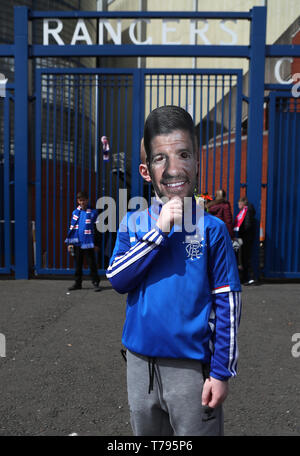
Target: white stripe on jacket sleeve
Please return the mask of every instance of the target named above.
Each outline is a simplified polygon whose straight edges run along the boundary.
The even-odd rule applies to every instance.
[[[230,346],[228,364],[228,369],[232,376],[236,376],[236,369],[239,352],[238,351],[237,336],[238,328],[240,320],[241,308],[241,292],[229,292],[230,314]]]
[[[229,292],[230,290],[230,289],[229,285],[224,285],[226,286],[219,287],[215,289],[212,290],[212,294],[222,293],[225,292]]]
[[[127,252],[124,255],[116,257],[115,261],[108,267],[106,275],[108,279],[117,274],[128,267],[136,261],[145,255],[146,255],[162,242],[163,237],[157,230],[153,229],[144,235],[141,241],[136,244]]]
[[[236,376],[237,363],[239,354],[238,349],[237,336],[241,313],[241,292],[232,291],[228,292],[215,294],[215,304],[213,307],[208,321],[212,334],[210,342],[210,348],[212,353],[211,364],[211,375],[220,380],[224,380]]]

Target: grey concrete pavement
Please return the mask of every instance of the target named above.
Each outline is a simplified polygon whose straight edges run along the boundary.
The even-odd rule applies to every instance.
[[[125,364],[120,354],[122,325],[124,320],[126,296],[120,295],[113,291],[108,281],[102,280],[103,290],[99,293],[94,292],[90,283],[85,280],[83,289],[68,293],[67,288],[73,281],[64,280],[36,280],[25,281],[0,280],[0,331],[6,338],[6,357],[0,357],[0,436],[10,435],[67,435],[71,434],[105,436],[131,436],[127,402]],[[300,395],[300,357],[293,356],[292,349],[296,342],[291,340],[294,334],[300,333],[300,284],[263,284],[259,286],[243,288],[243,310],[239,336],[240,357],[237,378],[230,382],[230,394],[225,403],[225,435],[269,436],[290,435],[300,435],[299,399]],[[300,346],[293,354],[300,353]]]

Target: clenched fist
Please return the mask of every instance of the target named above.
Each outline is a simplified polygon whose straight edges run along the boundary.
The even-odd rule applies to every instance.
[[[160,230],[166,233],[169,233],[175,223],[177,224],[181,223],[183,215],[183,203],[180,197],[175,196],[175,197],[171,199],[163,205],[160,215],[157,221],[157,225]]]
[[[204,383],[202,394],[202,405],[206,405],[212,408],[219,406],[226,398],[228,394],[228,382],[219,380],[212,377],[209,377]]]

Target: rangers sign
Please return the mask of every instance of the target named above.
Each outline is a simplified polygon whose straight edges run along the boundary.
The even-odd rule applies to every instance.
[[[61,46],[68,44],[75,45],[79,43],[84,43],[88,45],[96,44],[104,45],[104,31],[106,30],[108,36],[114,45],[122,45],[122,30],[124,30],[121,19],[116,19],[113,26],[108,19],[99,19],[98,24],[98,34],[97,43],[93,42],[84,19],[81,18],[77,20],[70,43],[65,43],[61,36],[64,25],[62,20],[57,18],[48,18],[43,20],[43,45],[50,45],[49,40],[51,37],[53,42]],[[188,20],[189,28],[189,43],[184,43],[186,44],[196,45],[197,37],[203,44],[208,45],[212,44],[207,36],[210,24],[206,19]],[[184,44],[180,41],[174,41],[171,36],[175,34],[181,21],[180,19],[171,19],[173,20],[162,19],[161,24],[161,44],[166,45],[179,45]],[[142,41],[139,39],[137,31],[139,25],[143,23],[150,25],[151,21],[150,19],[141,18],[129,21],[129,29],[128,26],[128,21],[126,21],[126,29],[128,28],[129,36],[130,40],[133,45],[153,45],[153,37],[149,36]],[[217,44],[224,45],[235,45],[237,42],[237,33],[227,26],[226,22],[232,22],[236,24],[237,20],[222,20],[217,23],[219,27],[224,33],[224,39]],[[199,29],[197,23],[202,23]]]

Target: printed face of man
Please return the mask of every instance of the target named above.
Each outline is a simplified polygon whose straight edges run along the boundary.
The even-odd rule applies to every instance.
[[[193,195],[197,179],[197,159],[189,132],[182,130],[175,130],[168,134],[154,137],[151,143],[151,156],[150,163],[147,168],[147,175],[143,175],[140,168],[141,175],[149,182],[152,182],[156,194],[159,198],[166,197],[170,199],[178,195],[181,199]]]

